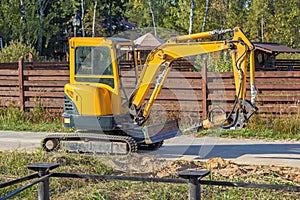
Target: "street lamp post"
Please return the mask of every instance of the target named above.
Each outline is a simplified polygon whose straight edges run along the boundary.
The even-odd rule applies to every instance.
[[[74,37],[76,37],[78,27],[80,26],[80,19],[77,14],[75,14],[72,20],[72,24],[74,29]]]

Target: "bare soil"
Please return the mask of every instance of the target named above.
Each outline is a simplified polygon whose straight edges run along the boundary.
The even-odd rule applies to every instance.
[[[178,176],[178,172],[183,170],[190,169],[196,170],[205,169],[209,169],[211,172],[211,178],[214,180],[235,181],[263,183],[274,183],[272,182],[300,185],[300,168],[269,166],[247,165],[239,165],[221,158],[213,158],[206,161],[186,161],[180,160],[170,161],[159,159],[154,156],[149,156],[134,154],[132,156],[114,160],[107,160],[106,164],[115,170],[115,174],[122,175],[127,175],[144,176],[162,178],[174,178]]]

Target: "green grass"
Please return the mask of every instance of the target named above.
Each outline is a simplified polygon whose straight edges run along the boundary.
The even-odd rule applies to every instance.
[[[33,171],[27,169],[26,165],[27,166],[34,163],[59,163],[61,167],[54,171],[63,172],[89,173],[91,174],[111,174],[113,170],[105,165],[98,159],[94,157],[74,156],[65,153],[59,154],[48,154],[42,151],[39,151],[34,153],[30,153],[23,151],[13,151],[11,152],[0,152],[0,160],[5,161],[0,163],[0,181],[3,182],[16,179],[17,178],[28,175],[33,173]],[[66,179],[58,180],[57,178],[53,178],[51,182],[51,196],[55,197],[59,196],[61,192],[70,191],[76,186],[85,186],[85,180],[82,180],[77,183],[76,181],[70,179]],[[23,192],[14,199],[37,199],[37,186],[35,186]],[[24,185],[24,183],[11,187],[7,187],[0,190],[0,197],[2,197],[20,186]]]
[[[0,108],[0,130],[8,130],[23,131],[46,132],[70,132],[75,130],[63,128],[61,121],[60,116],[54,116],[46,110],[40,107],[36,107],[29,112],[22,112],[19,108],[15,107],[8,107],[4,108]]]
[[[92,199],[119,200],[131,199],[136,200],[183,200],[188,199],[188,184],[157,183],[141,182],[119,181],[102,181],[82,179],[50,178],[50,193],[51,199],[59,200],[68,199],[84,199],[88,200]],[[33,163],[39,163],[43,162],[50,163],[59,163],[60,167],[51,171],[60,172],[64,172],[88,174],[105,174],[110,175],[115,173],[114,169],[107,167],[104,163],[105,158],[86,156],[71,156],[65,153],[57,154],[51,154],[40,151],[33,153],[15,151],[11,152],[0,152],[0,159],[7,161],[0,163],[0,177],[1,182],[15,179],[33,173],[33,171],[27,169],[27,166]],[[266,199],[297,199],[299,194],[295,193],[258,189],[249,189],[225,187],[208,186],[202,185],[202,199],[257,199],[261,200]],[[212,174],[204,179],[242,182],[251,180],[251,182],[278,184],[285,184],[296,185],[290,181],[287,181],[271,173],[267,173],[263,175],[252,173],[247,176],[242,176],[234,178],[225,178],[213,169]],[[14,199],[37,199],[37,185],[17,195]],[[0,189],[0,197],[2,197],[25,183],[14,186]],[[173,178],[178,176],[174,173]]]

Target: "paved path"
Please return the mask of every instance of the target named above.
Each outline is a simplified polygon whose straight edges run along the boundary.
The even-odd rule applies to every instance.
[[[273,141],[271,142],[259,140],[241,139],[231,139],[215,137],[208,137],[196,138],[189,136],[182,136],[170,139],[165,142],[165,145],[155,152],[151,154],[156,154],[168,159],[202,160],[206,160],[210,158],[219,157],[232,161],[238,164],[249,164],[270,165],[281,166],[300,167],[300,141]]]
[[[0,131],[0,151],[7,150],[26,149],[24,150],[30,151],[34,150],[40,147],[41,140],[47,133],[26,132],[4,131]]]
[[[281,166],[300,167],[300,141],[277,141],[271,142],[259,140],[242,139],[244,140],[236,139],[231,139],[215,137],[209,137],[195,138],[191,136],[181,136],[167,140],[163,146],[159,150],[150,152],[141,152],[143,153],[153,155],[171,160],[181,159],[190,160],[206,160],[215,157],[220,157],[224,159],[227,159],[239,164],[249,164],[270,165]],[[41,139],[47,134],[45,133],[19,132],[9,131],[0,131],[0,151],[6,150],[25,149],[29,151],[39,148]]]

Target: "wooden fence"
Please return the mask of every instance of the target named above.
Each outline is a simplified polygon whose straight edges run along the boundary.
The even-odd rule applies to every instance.
[[[31,109],[37,106],[41,106],[47,109],[51,112],[62,112],[63,104],[63,86],[69,81],[69,68],[68,63],[46,62],[32,62],[24,63],[21,57],[18,63],[0,63],[0,106],[19,106],[23,110]]]
[[[43,107],[49,111],[54,113],[61,114],[63,110],[63,86],[68,83],[69,75],[69,68],[68,63],[40,62],[24,62],[21,58],[18,63],[0,63],[0,106],[18,106],[24,110],[29,110],[37,106]],[[207,114],[207,110],[217,107],[221,107],[228,111],[231,109],[235,94],[235,88],[233,82],[233,74],[229,72],[223,73],[208,72],[206,77],[199,72],[191,72],[171,71],[162,91],[154,105],[153,110],[160,111],[164,111],[169,114],[173,113],[177,115],[181,118],[198,119],[203,117]],[[279,114],[296,113],[300,111],[300,71],[261,71],[256,73],[256,83],[258,91],[257,105],[259,113],[270,114]],[[128,95],[134,87],[135,81],[134,71],[124,71],[122,81]]]

